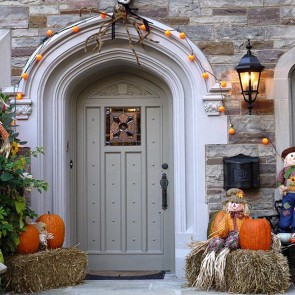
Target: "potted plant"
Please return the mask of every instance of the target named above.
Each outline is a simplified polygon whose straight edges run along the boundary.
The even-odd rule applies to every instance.
[[[48,185],[45,181],[36,179],[30,173],[30,163],[31,157],[37,157],[38,154],[43,154],[43,148],[38,148],[34,151],[20,148],[26,143],[18,140],[18,133],[15,132],[15,126],[13,107],[9,102],[9,97],[0,92],[0,262],[3,262],[3,254],[5,256],[16,252],[19,241],[19,234],[27,229],[25,221],[26,217],[34,218],[38,215],[29,208],[29,193],[34,187],[40,192],[47,189]]]

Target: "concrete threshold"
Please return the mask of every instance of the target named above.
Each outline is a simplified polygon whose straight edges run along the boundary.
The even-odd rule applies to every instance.
[[[164,279],[150,280],[90,280],[86,281],[82,284],[74,286],[56,289],[47,290],[40,293],[34,293],[32,294],[55,295],[69,294],[84,295],[130,295],[142,295],[140,294],[149,295],[198,295],[221,294],[228,294],[228,293],[212,291],[201,291],[190,288],[186,285],[186,280],[183,278],[177,278],[173,275],[166,274]],[[295,294],[295,287],[291,286],[285,294]]]

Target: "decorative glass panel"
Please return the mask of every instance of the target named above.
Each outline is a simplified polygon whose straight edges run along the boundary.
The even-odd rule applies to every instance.
[[[106,145],[111,146],[128,146],[141,145],[141,115],[139,107],[108,107],[105,109],[106,117]]]

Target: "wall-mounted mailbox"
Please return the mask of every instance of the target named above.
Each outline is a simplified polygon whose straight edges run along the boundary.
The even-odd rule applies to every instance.
[[[259,157],[252,157],[241,154],[233,157],[223,157],[224,171],[224,189],[227,190],[231,188],[259,188]]]

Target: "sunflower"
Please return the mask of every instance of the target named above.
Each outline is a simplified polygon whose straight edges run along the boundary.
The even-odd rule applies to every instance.
[[[26,169],[25,168],[27,164],[25,157],[21,156],[20,158],[20,162],[22,167],[22,169]]]
[[[11,153],[12,155],[16,155],[19,149],[18,144],[17,142],[13,141],[11,144]]]
[[[240,191],[236,193],[236,196],[240,198],[243,198],[244,196],[244,194],[242,190],[240,190]]]

